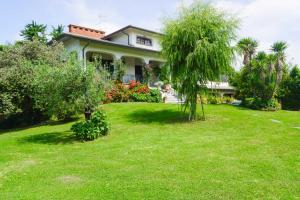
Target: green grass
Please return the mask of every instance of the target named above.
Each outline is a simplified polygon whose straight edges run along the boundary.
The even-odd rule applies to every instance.
[[[300,127],[300,113],[283,111],[275,112],[267,112],[253,111],[231,106],[206,106],[207,121],[188,123],[185,116],[180,113],[177,105],[157,104],[111,104],[104,107],[108,114],[112,128],[109,135],[92,142],[81,143],[75,140],[69,130],[72,123],[47,125],[14,131],[0,133],[0,199],[114,199],[251,199],[300,199]]]

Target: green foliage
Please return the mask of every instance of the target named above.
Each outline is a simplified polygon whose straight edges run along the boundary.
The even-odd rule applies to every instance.
[[[77,137],[82,140],[89,141],[97,139],[98,137],[107,135],[109,131],[109,123],[108,123],[106,114],[101,110],[94,112],[90,120],[88,120],[84,122],[79,122],[74,124],[71,128],[71,130],[75,133],[76,137]]]
[[[171,82],[171,75],[170,66],[166,65],[163,65],[161,69],[159,78],[160,80],[161,81],[165,84],[170,84]]]
[[[230,68],[233,55],[233,50],[231,46],[232,39],[235,39],[235,34],[237,27],[237,20],[228,14],[219,10],[208,4],[196,2],[189,7],[182,10],[177,18],[166,21],[162,41],[163,53],[171,70],[172,76],[172,81],[174,88],[178,90],[179,95],[185,98],[184,111],[188,108],[190,113],[189,120],[196,120],[197,95],[203,90],[207,81],[211,81],[219,79],[221,75],[226,74]]]
[[[58,40],[63,33],[64,29],[64,26],[62,25],[58,25],[57,27],[53,27],[52,25],[52,33],[51,31],[50,35],[52,38],[52,40],[58,41]]]
[[[279,88],[279,86],[283,78],[285,65],[285,61],[286,57],[285,52],[288,46],[286,42],[282,41],[278,41],[280,42],[276,42],[272,45],[271,49],[274,53],[274,64],[276,72],[276,93]]]
[[[99,105],[104,99],[105,95],[105,91],[107,91],[111,84],[110,79],[109,81],[106,77],[108,76],[106,70],[98,70],[97,71],[96,66],[90,65],[88,65],[86,70],[85,71],[83,79],[83,83],[84,85],[83,90],[79,91],[83,96],[84,109],[86,113],[91,113],[96,110]]]
[[[128,102],[129,100],[129,92],[128,88],[124,87],[126,86],[120,82],[115,82],[111,90],[108,91],[106,95],[106,99],[105,101],[106,103],[115,102]]]
[[[281,104],[274,98],[266,100],[259,98],[246,98],[242,103],[242,105],[248,108],[256,110],[274,111],[282,109],[281,108]]]
[[[0,44],[0,51],[3,51],[5,47],[5,45]]]
[[[210,95],[207,99],[207,103],[210,104],[216,104],[214,105],[218,104],[222,104],[223,102],[221,97],[217,97],[217,96]]]
[[[251,61],[255,53],[258,46],[258,41],[254,40],[256,39],[248,38],[242,38],[237,44],[237,48],[239,53],[243,54],[244,60],[243,58],[243,63],[244,65],[248,65],[250,61]]]
[[[48,46],[37,40],[32,41],[26,41],[6,46],[3,51],[0,51],[0,92],[1,96],[0,101],[0,123],[5,126],[21,126],[21,125],[37,123],[46,118],[43,111],[40,109],[35,107],[37,101],[34,99],[35,93],[34,84],[35,72],[38,67],[44,65],[51,67],[56,66],[61,66],[64,62],[64,58],[66,55],[62,44],[54,43],[52,45]]]
[[[111,90],[108,91],[106,95],[106,103],[115,102],[155,102],[157,103],[162,102],[162,97],[160,91],[156,89],[150,89],[148,86],[135,81],[131,81],[128,86],[126,86],[120,82],[116,82]]]
[[[25,40],[32,41],[35,39],[40,41],[42,42],[46,42],[47,40],[46,36],[46,32],[47,26],[43,24],[38,24],[34,21],[30,22],[32,23],[26,25],[24,29],[25,30],[22,30],[20,35],[24,37]]]
[[[279,89],[279,85],[284,75],[286,66],[285,63],[285,51],[287,47],[286,42],[278,42],[273,45],[271,49],[275,53],[269,54],[264,53],[266,52],[260,52],[256,55],[254,55],[256,51],[257,43],[256,41],[249,39],[243,39],[249,42],[243,42],[249,44],[251,51],[250,51],[245,47],[244,51],[248,55],[247,62],[244,62],[245,65],[240,72],[231,77],[230,81],[232,85],[236,87],[237,90],[236,95],[237,98],[242,100],[244,105],[251,108],[255,109],[272,110],[276,110],[281,107],[277,105],[278,103],[274,98],[278,97]],[[242,42],[238,43],[238,48],[242,49],[243,45],[241,45]],[[266,107],[271,106],[268,108]]]
[[[123,80],[123,78],[125,74],[125,66],[124,61],[120,60],[116,60],[114,61],[115,71],[116,69],[115,76],[115,80],[119,81],[117,82],[122,82]]]
[[[66,120],[77,114],[81,111],[82,113],[84,105],[83,102],[84,78],[84,70],[80,64],[76,61],[76,57],[71,59],[65,62],[60,66],[53,66],[45,65],[37,66],[34,72],[35,74],[33,82],[35,91],[34,94],[34,98],[36,102],[36,106],[45,112],[49,117],[54,116],[60,120]]]
[[[150,89],[148,93],[132,93],[130,96],[130,100],[134,102],[149,102],[158,103],[162,102],[162,99],[160,91],[157,89]]]
[[[281,95],[281,100],[283,109],[292,110],[300,110],[300,70],[296,65],[291,71],[289,74],[289,76],[282,82],[281,87],[282,94]]]

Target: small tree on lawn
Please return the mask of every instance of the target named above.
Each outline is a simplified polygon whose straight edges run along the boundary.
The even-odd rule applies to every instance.
[[[179,95],[185,99],[184,110],[189,109],[189,120],[196,120],[197,116],[196,111],[198,94],[201,99],[201,93],[205,88],[207,82],[219,79],[222,74],[226,74],[230,67],[233,55],[233,49],[230,44],[235,38],[235,33],[238,26],[238,22],[234,17],[207,4],[196,2],[187,8],[183,8],[177,18],[167,20],[164,29],[164,34],[162,41],[163,53],[171,70],[172,83],[178,91]],[[204,120],[204,112],[202,106],[203,116]]]

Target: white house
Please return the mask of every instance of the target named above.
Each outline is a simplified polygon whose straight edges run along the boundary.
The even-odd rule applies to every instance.
[[[114,60],[123,59],[126,65],[126,73],[122,81],[126,83],[131,80],[135,80],[139,81],[143,79],[143,65],[147,65],[149,64],[159,66],[163,64],[164,60],[160,54],[161,49],[160,42],[161,33],[129,25],[106,36],[104,31],[89,28],[75,25],[69,25],[69,32],[62,35],[61,40],[64,44],[67,50],[71,52],[76,52],[80,60],[82,60],[86,65],[86,62],[92,61],[94,56],[97,55],[101,57],[102,62],[106,64],[106,66],[110,66],[110,71],[113,72],[114,70],[113,64]]]
[[[143,66],[147,65],[160,66],[165,62],[161,55],[161,50],[160,39],[162,33],[157,32],[129,25],[110,34],[106,35],[104,31],[89,28],[76,25],[69,25],[69,32],[62,35],[60,41],[62,41],[69,52],[76,52],[79,59],[86,65],[87,62],[92,62],[95,55],[100,56],[103,63],[107,66],[109,66],[109,70],[112,74],[115,70],[113,65],[113,61],[121,59],[125,62],[126,70],[125,76],[123,78],[123,82],[127,83],[131,80],[141,81],[143,78]],[[232,95],[234,92],[234,88],[230,86],[227,82],[219,82],[221,83],[210,82],[206,86],[213,90],[218,91],[223,95]]]

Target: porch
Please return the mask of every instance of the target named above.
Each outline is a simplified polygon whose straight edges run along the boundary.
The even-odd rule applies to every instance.
[[[163,61],[156,59],[151,58],[132,55],[123,54],[119,53],[115,53],[96,51],[87,51],[85,55],[85,60],[86,64],[98,62],[96,65],[100,66],[109,72],[111,76],[109,77],[115,77],[116,73],[117,73],[117,69],[115,65],[116,61],[121,61],[124,65],[125,69],[125,73],[121,81],[126,84],[133,80],[148,84],[153,85],[153,83],[159,80],[159,75],[151,80],[147,80],[147,77],[145,77],[149,71],[153,71],[153,69],[158,69],[159,71],[163,64]]]

